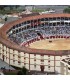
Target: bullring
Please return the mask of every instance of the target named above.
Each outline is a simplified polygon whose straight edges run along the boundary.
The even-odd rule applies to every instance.
[[[63,49],[59,50],[57,50],[53,49],[55,50],[42,49],[30,48],[29,46],[33,43],[37,41],[39,41],[47,39],[49,41],[49,45],[51,42],[52,44],[54,40],[59,40],[57,39],[63,40],[61,39],[68,40],[70,39],[69,33],[70,35],[70,14],[63,14],[65,13],[59,14],[55,14],[55,13],[53,14],[46,14],[38,15],[27,17],[25,17],[21,19],[5,24],[1,29],[0,27],[0,58],[4,61],[8,63],[10,65],[16,66],[19,67],[25,66],[28,70],[45,71],[50,72],[56,72],[56,70],[59,74],[60,72],[60,61],[63,57],[64,58],[70,54],[70,49],[62,50]]]

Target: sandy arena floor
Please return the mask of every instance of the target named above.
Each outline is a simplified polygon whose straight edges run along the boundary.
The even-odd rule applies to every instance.
[[[30,48],[41,49],[54,50],[70,50],[70,39],[61,39],[51,40],[52,42],[48,42],[51,41],[49,40],[45,39],[47,40],[42,40],[34,42],[30,44]]]

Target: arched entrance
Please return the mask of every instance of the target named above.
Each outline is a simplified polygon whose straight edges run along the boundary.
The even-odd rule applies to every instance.
[[[40,65],[41,72],[44,72],[44,65]]]

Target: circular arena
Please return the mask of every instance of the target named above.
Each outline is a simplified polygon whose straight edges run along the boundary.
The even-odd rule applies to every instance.
[[[70,39],[66,40],[67,39],[58,39],[52,40],[50,41],[46,39],[47,40],[42,40],[31,43],[29,47],[32,48],[36,49],[40,49],[53,50],[57,51],[58,50],[69,50],[70,49],[70,45],[69,42],[70,44]]]
[[[60,63],[61,59],[66,57],[70,55],[70,43],[69,45],[70,41],[70,14],[66,14],[62,13],[63,14],[46,14],[38,15],[27,17],[25,17],[21,19],[5,24],[4,26],[0,28],[0,59],[1,59],[6,62],[10,65],[20,67],[25,66],[29,71],[33,70],[36,71],[40,71],[45,72],[43,71],[50,72],[56,72],[60,74],[61,72],[60,67]]]

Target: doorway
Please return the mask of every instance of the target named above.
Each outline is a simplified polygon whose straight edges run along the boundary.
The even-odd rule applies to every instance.
[[[40,65],[41,72],[44,72],[44,65]]]

